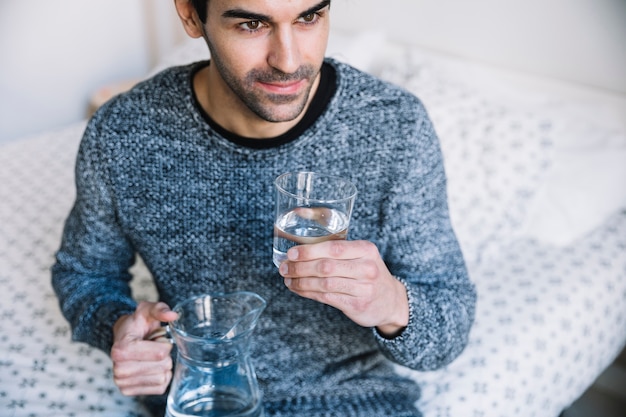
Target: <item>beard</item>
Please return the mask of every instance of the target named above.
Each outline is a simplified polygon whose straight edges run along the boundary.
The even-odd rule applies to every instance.
[[[225,63],[219,59],[219,55],[214,53],[214,49],[209,43],[209,48],[211,52],[211,64],[215,66],[220,75],[226,84],[238,99],[252,112],[260,118],[269,122],[287,122],[296,119],[304,110],[308,102],[313,84],[321,69],[310,65],[303,65],[290,75],[273,68],[266,70],[252,69],[242,79],[233,73]],[[306,79],[308,83],[306,88],[297,94],[273,94],[259,89],[256,83],[272,83],[301,81]]]

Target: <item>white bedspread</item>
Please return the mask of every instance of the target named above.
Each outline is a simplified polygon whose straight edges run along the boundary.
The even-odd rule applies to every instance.
[[[71,343],[69,325],[61,315],[57,300],[51,288],[49,269],[53,262],[53,256],[59,245],[62,227],[73,201],[73,165],[84,122],[66,129],[2,146],[0,152],[0,297],[0,412],[3,417],[24,416],[129,416],[139,416],[133,400],[123,397],[113,383],[110,361],[107,355],[84,344]]]
[[[449,178],[451,216],[479,294],[476,321],[467,350],[446,369],[427,373],[408,372],[422,384],[423,391],[419,406],[427,417],[464,416],[540,416],[555,417],[593,382],[602,370],[609,365],[626,342],[626,176],[626,141],[621,128],[593,119],[562,117],[554,100],[549,107],[524,106],[462,82],[459,73],[445,73],[437,59],[413,50],[401,55],[404,61],[386,65],[381,74],[415,92],[426,103],[440,136]],[[49,269],[60,240],[63,223],[74,199],[73,164],[84,122],[0,147],[0,400],[0,415],[9,417],[62,416],[147,416],[133,399],[122,396],[112,382],[110,361],[106,354],[70,340],[69,326],[61,315],[50,284]],[[148,272],[140,263],[135,269],[134,292],[139,299],[155,299]],[[589,201],[602,205],[592,210],[579,207],[581,189]],[[581,187],[584,172],[600,173]],[[564,132],[577,132],[578,140],[566,140]],[[567,178],[578,173],[571,183]]]

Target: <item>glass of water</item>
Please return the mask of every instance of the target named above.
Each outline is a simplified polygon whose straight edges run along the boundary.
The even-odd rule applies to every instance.
[[[275,181],[276,193],[276,210],[274,226],[273,251],[273,262],[278,267],[286,258],[286,254],[289,248],[298,244],[306,244],[332,240],[346,239],[351,215],[357,191],[353,183],[344,178],[311,172],[291,172],[280,175]]]

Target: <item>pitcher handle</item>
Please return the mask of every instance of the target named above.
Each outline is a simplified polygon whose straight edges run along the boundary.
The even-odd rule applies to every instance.
[[[150,333],[148,335],[146,338],[147,340],[160,342],[173,344],[175,343],[171,333],[170,325],[165,325],[156,329]]]

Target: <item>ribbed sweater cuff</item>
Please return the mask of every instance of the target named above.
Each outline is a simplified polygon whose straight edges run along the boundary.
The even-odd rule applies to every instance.
[[[133,314],[136,308],[136,304],[132,301],[124,301],[117,299],[97,304],[84,315],[86,319],[73,334],[73,340],[77,341],[84,342],[101,350],[109,356],[113,341],[113,325],[122,315]]]

